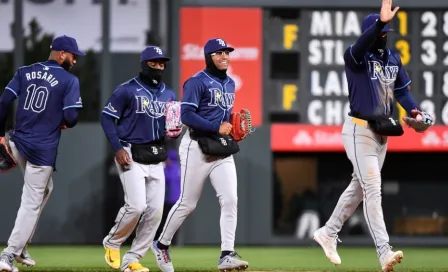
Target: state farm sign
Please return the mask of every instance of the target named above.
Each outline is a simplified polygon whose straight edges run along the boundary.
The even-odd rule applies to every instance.
[[[343,126],[318,126],[299,124],[275,124],[271,126],[271,150],[278,152],[321,152],[344,151],[341,132]],[[429,152],[448,151],[448,127],[444,126],[434,126],[424,133],[418,133],[409,128],[404,128],[405,134],[400,137],[389,137],[388,151],[397,152]]]

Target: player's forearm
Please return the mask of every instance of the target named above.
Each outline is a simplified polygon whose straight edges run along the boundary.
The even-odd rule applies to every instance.
[[[13,102],[16,97],[15,96],[11,91],[5,90],[1,97],[0,98],[0,137],[4,137],[5,136],[6,122],[9,110]]]
[[[182,123],[194,129],[195,129],[208,132],[215,132],[215,133],[219,132],[219,130],[220,124],[218,123],[211,122],[205,119],[200,116],[195,112],[196,108],[194,106],[190,105],[182,104],[181,109],[181,119]]]
[[[364,55],[369,49],[375,41],[376,38],[381,34],[382,30],[386,24],[378,20],[376,23],[371,26],[361,35],[353,46],[352,45],[351,52],[352,56],[357,60],[362,60],[364,56]]]
[[[396,90],[395,89],[394,94],[395,98],[400,105],[409,113],[412,111],[410,110],[416,109],[420,110],[419,106],[417,104],[414,99],[409,90],[409,88],[402,88],[404,89]]]
[[[67,128],[72,128],[77,124],[78,118],[78,109],[74,108],[69,108],[65,110],[64,111],[64,123]]]
[[[101,124],[104,131],[110,143],[116,152],[117,151],[124,148],[120,142],[117,131],[116,132],[115,122],[114,118],[108,115],[104,114],[102,114],[101,120]]]

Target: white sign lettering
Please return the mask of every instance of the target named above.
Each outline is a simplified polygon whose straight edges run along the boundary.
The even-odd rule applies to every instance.
[[[314,100],[309,103],[307,115],[309,120],[310,124],[315,125],[340,125],[342,124],[350,109],[349,106],[349,102],[344,102],[337,100],[328,100],[324,101],[320,100]]]
[[[361,30],[359,20],[357,15],[355,11],[350,11],[345,14],[339,11],[335,12],[325,11],[313,11],[311,17],[311,25],[310,34],[313,36],[357,36],[361,34]]]

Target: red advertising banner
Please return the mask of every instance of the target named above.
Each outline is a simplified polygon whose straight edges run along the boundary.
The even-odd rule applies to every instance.
[[[199,71],[205,68],[205,64],[203,48],[207,40],[213,38],[222,38],[231,46],[236,50],[230,54],[230,60],[229,64],[228,75],[233,78],[236,84],[236,90],[234,107],[234,111],[238,111],[242,108],[248,108],[252,114],[253,125],[257,126],[262,124],[262,13],[261,9],[255,8],[236,8],[182,7],[180,13],[180,56],[181,60],[180,65],[181,72],[180,93],[182,93],[182,86],[185,81]]]
[[[275,124],[271,126],[271,150],[278,152],[319,152],[344,151],[341,135],[342,126],[318,126],[298,124]],[[433,152],[448,151],[448,126],[438,125],[431,128],[424,133],[418,133],[409,128],[404,128],[405,134],[399,137],[389,137],[388,151],[397,152]]]

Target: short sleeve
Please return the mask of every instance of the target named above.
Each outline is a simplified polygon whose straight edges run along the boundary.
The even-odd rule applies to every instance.
[[[395,84],[395,89],[393,90],[397,91],[405,88],[409,86],[411,82],[411,80],[408,75],[405,68],[402,66],[401,61],[398,68],[399,69],[398,72]]]
[[[127,106],[128,102],[128,94],[126,90],[127,89],[121,88],[120,89],[116,89],[109,99],[107,100],[106,105],[103,110],[102,112],[117,119],[120,119]]]
[[[183,88],[183,95],[182,99],[181,104],[184,104],[193,106],[197,108],[200,102],[200,101],[202,94],[202,83],[199,79],[191,78],[185,82]]]
[[[75,77],[73,77],[66,90],[65,93],[63,105],[63,110],[70,108],[83,108],[82,101],[80,94],[79,80]]]
[[[20,75],[20,71],[18,70],[17,70],[14,76],[10,81],[5,88],[7,90],[11,92],[17,97],[20,95],[21,83]]]

